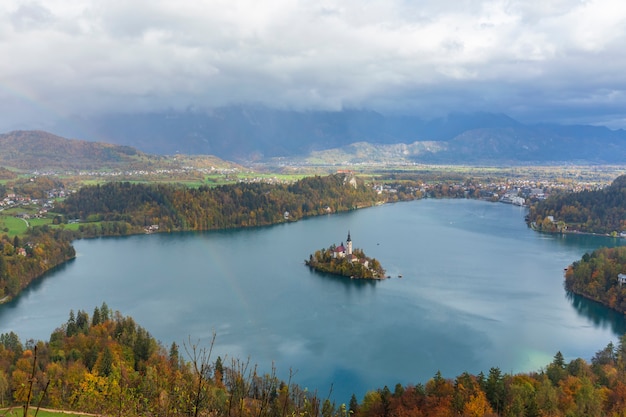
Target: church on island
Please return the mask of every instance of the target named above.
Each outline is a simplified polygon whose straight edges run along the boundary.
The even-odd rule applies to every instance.
[[[344,245],[343,241],[339,246],[332,245],[327,249],[320,250],[310,255],[309,260],[304,262],[306,265],[318,271],[357,278],[381,279],[385,277],[385,271],[377,260],[367,257],[361,249],[353,249],[353,243],[349,231]]]
[[[362,264],[367,268],[368,266],[368,260],[365,258],[358,258],[353,252],[352,240],[351,239],[350,232],[348,231],[347,239],[346,244],[342,243],[333,250],[333,256],[336,260],[337,258],[342,259],[344,258],[351,262],[359,261]]]

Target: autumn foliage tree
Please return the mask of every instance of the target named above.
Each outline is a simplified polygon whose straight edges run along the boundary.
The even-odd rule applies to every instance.
[[[621,285],[618,280],[619,274],[626,273],[626,247],[622,246],[614,248],[601,248],[594,251],[590,254],[586,254],[578,261],[568,267],[565,273],[565,286],[567,290],[603,304],[615,310],[626,313],[626,285]]]

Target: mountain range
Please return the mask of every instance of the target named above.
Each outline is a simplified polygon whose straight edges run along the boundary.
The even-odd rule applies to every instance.
[[[443,118],[426,120],[413,116],[384,115],[370,110],[316,111],[277,110],[262,106],[242,105],[218,108],[208,111],[189,110],[135,114],[116,114],[77,120],[56,128],[54,132],[65,136],[129,146],[147,153],[162,155],[183,154],[214,155],[223,159],[245,163],[269,161],[273,158],[296,159],[303,162],[341,156],[342,161],[350,163],[391,161],[425,163],[476,164],[583,163],[614,164],[626,161],[626,131],[586,125],[524,124],[506,115],[489,113],[453,114]]]

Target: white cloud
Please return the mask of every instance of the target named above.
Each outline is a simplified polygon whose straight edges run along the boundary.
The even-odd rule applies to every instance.
[[[626,4],[619,0],[492,1],[324,0],[211,0],[178,2],[159,0],[58,0],[34,1],[6,0],[0,8],[0,94],[0,127],[19,120],[35,123],[28,108],[38,108],[36,118],[55,117],[87,113],[213,106],[252,101],[280,107],[338,109],[347,106],[372,108],[383,111],[423,112],[425,116],[459,110],[499,111],[530,120],[579,114],[597,104],[597,119],[624,120],[626,81],[626,59],[622,50],[626,40]]]

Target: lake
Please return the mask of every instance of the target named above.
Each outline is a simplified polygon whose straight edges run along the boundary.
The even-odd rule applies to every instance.
[[[465,371],[476,373],[498,367],[504,372],[536,371],[550,362],[558,350],[569,360],[580,357],[587,360],[626,331],[624,316],[577,297],[568,297],[563,288],[563,269],[598,246],[615,246],[618,239],[576,235],[544,235],[529,230],[524,223],[525,208],[471,200],[424,200],[375,207],[264,228],[200,233],[159,234],[76,241],[77,258],[40,280],[12,302],[0,307],[0,333],[14,331],[21,337],[48,340],[51,332],[67,321],[70,309],[91,312],[105,300],[109,307],[133,318],[167,347],[174,341],[180,344],[198,341],[206,347],[215,331],[216,339],[213,357],[248,359],[267,372],[274,362],[280,377],[287,379],[291,369],[293,381],[325,397],[331,389],[337,402],[347,402],[353,392],[361,399],[365,392],[386,385],[424,383],[440,369],[444,377],[454,378]],[[349,230],[355,247],[378,259],[392,278],[374,283],[314,273],[302,264],[315,250],[344,242]]]

